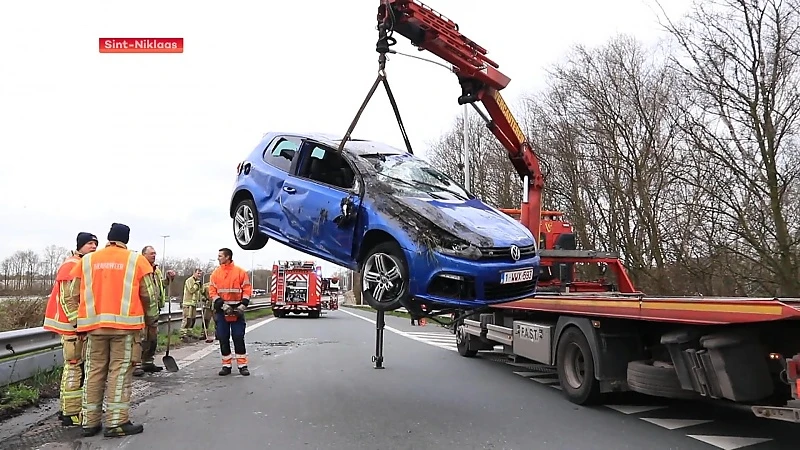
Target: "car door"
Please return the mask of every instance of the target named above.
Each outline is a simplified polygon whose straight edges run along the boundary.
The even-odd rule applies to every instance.
[[[288,220],[287,237],[305,252],[347,266],[353,260],[353,245],[358,213],[361,202],[360,190],[361,184],[360,176],[342,154],[333,149],[322,144],[307,140],[303,144],[295,175],[288,177],[279,196],[281,207]]]
[[[265,148],[262,155],[262,159],[266,164],[254,165],[251,174],[259,189],[252,192],[258,209],[260,220],[264,226],[277,235],[287,237],[283,231],[287,228],[286,217],[279,204],[281,193],[286,180],[294,170],[296,163],[299,157],[302,139],[294,136],[277,136]]]

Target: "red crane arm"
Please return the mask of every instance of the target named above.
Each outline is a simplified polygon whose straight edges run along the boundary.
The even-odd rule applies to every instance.
[[[484,105],[489,117],[478,111],[485,120],[489,129],[507,150],[510,159],[518,174],[526,180],[527,203],[523,201],[520,221],[532,232],[534,239],[539,240],[544,181],[538,159],[517,122],[500,93],[510,82],[510,78],[499,71],[499,65],[486,56],[488,51],[460,33],[457,24],[417,0],[381,0],[378,12],[378,23],[390,34],[396,32],[408,39],[421,51],[426,50],[451,64],[462,88],[462,94],[458,99],[459,104],[474,104],[478,100]]]

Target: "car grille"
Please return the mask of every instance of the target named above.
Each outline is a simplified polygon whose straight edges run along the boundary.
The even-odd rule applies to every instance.
[[[494,283],[484,283],[484,298],[487,300],[499,300],[527,295],[533,295],[536,288],[536,279],[524,282],[508,284]]]
[[[489,248],[480,248],[482,255],[481,260],[502,261],[512,261],[510,247],[489,247]],[[520,247],[520,260],[528,259],[535,256],[535,245],[529,245],[531,246]]]

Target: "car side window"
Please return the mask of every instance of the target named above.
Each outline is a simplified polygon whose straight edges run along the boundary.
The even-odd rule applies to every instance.
[[[292,138],[278,138],[277,143],[273,146],[271,151],[265,152],[264,157],[264,161],[273,166],[285,172],[289,172],[293,161],[298,153],[300,146],[300,141]]]
[[[298,176],[310,179],[317,182],[338,188],[348,190],[353,188],[355,184],[355,173],[352,168],[340,153],[323,146],[309,142],[310,150],[301,165],[298,171]]]

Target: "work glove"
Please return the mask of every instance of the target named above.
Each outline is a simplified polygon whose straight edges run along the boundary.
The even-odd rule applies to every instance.
[[[232,314],[233,310],[233,308],[228,304],[223,304],[222,309],[223,312],[227,315],[228,315]]]
[[[239,314],[243,315],[247,307],[247,306],[243,304],[239,304],[236,309],[236,310]]]
[[[249,306],[250,302],[250,299],[248,298],[243,298],[241,302],[245,307]]]
[[[215,310],[219,310],[222,309],[224,303],[222,299],[218,297],[213,302],[213,307]]]

